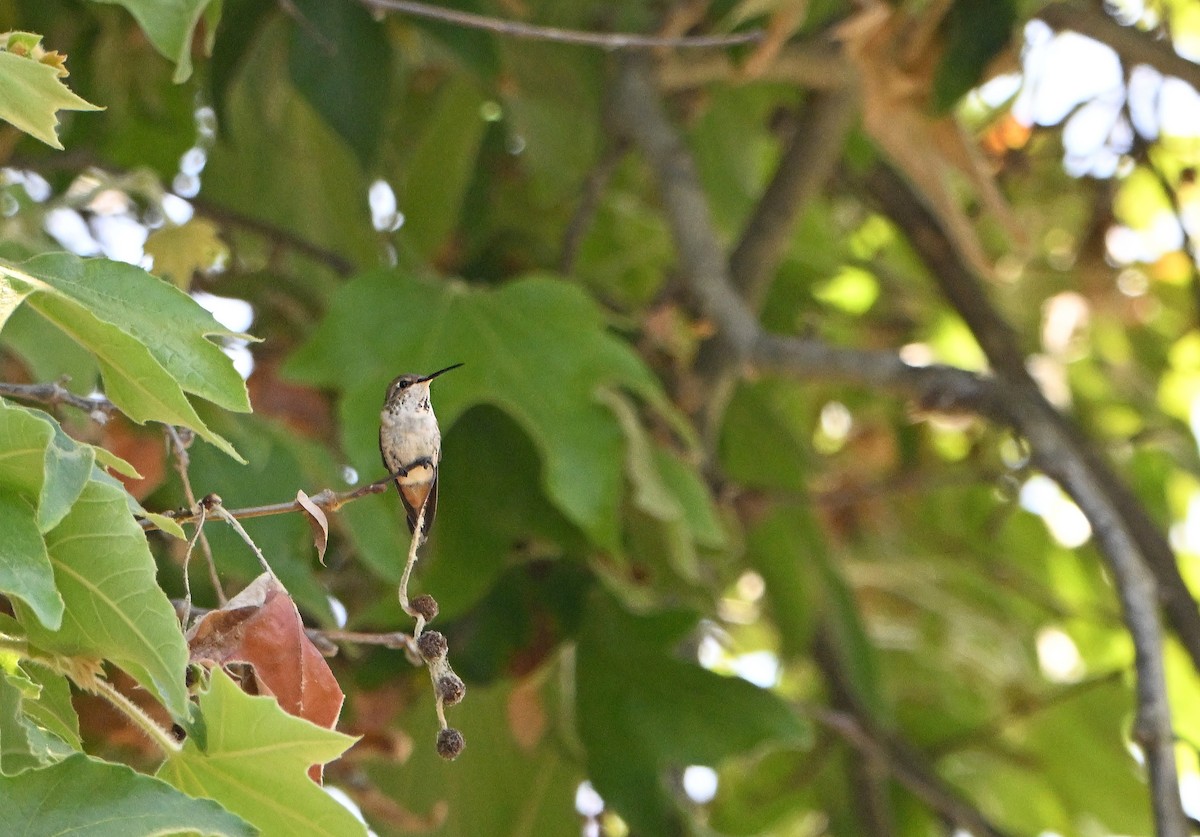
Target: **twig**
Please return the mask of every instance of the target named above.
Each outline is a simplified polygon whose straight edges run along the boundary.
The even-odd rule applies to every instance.
[[[356,270],[353,263],[339,254],[318,245],[281,227],[218,205],[199,197],[192,197],[190,201],[198,213],[225,225],[240,227],[282,245],[326,266],[340,277],[347,277]]]
[[[884,765],[898,783],[940,815],[955,826],[980,837],[1002,837],[1006,834],[990,822],[955,790],[947,786],[925,762],[902,742],[847,712],[831,710],[820,707],[808,707],[805,711],[823,727],[836,734],[852,747],[867,757]]]
[[[658,69],[658,78],[662,91],[672,91],[708,87],[715,84],[736,84],[769,82],[789,84],[812,90],[843,90],[853,83],[854,71],[836,44],[826,40],[812,40],[787,44],[773,61],[753,77],[745,77],[733,59],[721,51],[690,53],[685,56],[666,55]]]
[[[256,555],[265,572],[277,581],[278,579],[261,550],[248,534],[237,519],[222,507],[219,496],[210,493],[202,501],[208,508],[212,515],[226,521],[240,536]]]
[[[756,205],[729,259],[731,279],[735,287],[752,308],[759,309],[792,237],[794,225],[833,173],[857,110],[857,98],[850,89],[831,92],[817,92],[812,95],[798,121],[791,141],[783,152],[771,181]]]
[[[82,397],[70,392],[62,385],[70,379],[64,378],[56,382],[35,384],[23,384],[0,382],[0,396],[41,403],[54,407],[64,404],[86,412],[92,420],[101,425],[105,424],[117,408],[105,397]]]
[[[1197,240],[1186,221],[1184,211],[1177,189],[1172,185],[1163,171],[1152,159],[1149,144],[1138,140],[1135,144],[1135,152],[1157,181],[1171,207],[1184,239],[1184,251],[1188,256],[1190,277],[1189,282],[1197,314],[1200,314],[1200,266],[1197,262],[1200,251]]]
[[[190,431],[187,441],[175,426],[164,425],[167,436],[175,456],[176,466],[190,511],[200,523],[196,533],[204,556],[211,583],[219,604],[224,605],[227,600],[220,582],[213,553],[207,535],[203,533],[203,522],[207,512],[199,504],[190,481],[189,469],[190,459],[187,448],[191,438]],[[148,520],[141,521],[144,530],[156,529],[154,525],[147,526]],[[191,550],[190,545],[187,554],[190,559]],[[186,577],[187,567],[185,562],[184,572]]]
[[[377,481],[350,491],[336,493],[329,489],[325,489],[309,498],[313,504],[328,511],[337,511],[342,505],[365,496],[385,492],[394,480],[394,476],[390,475]],[[238,509],[223,509],[227,515],[240,520],[305,511],[297,500]],[[192,509],[169,510],[163,514],[181,524],[192,523],[199,519],[200,514]],[[139,522],[143,529],[148,531],[158,529],[152,520],[144,519]]]
[[[958,732],[942,739],[928,748],[931,758],[965,749],[982,740],[994,737],[1015,722],[1031,717],[1074,699],[1101,686],[1119,684],[1127,673],[1122,669],[1094,676],[1033,699],[1026,699],[1007,713],[979,726]]]
[[[188,541],[183,562],[183,578],[185,591],[184,608],[181,620],[181,624],[186,632],[191,620],[192,608],[192,595],[190,583],[190,561],[195,545],[202,535],[207,513],[205,505],[199,507],[200,517],[196,522],[194,535]]]
[[[318,629],[306,628],[310,638],[316,636],[334,643],[345,643],[367,645],[378,645],[389,649],[406,650],[415,650],[413,637],[409,634],[397,631],[393,632],[376,633],[349,631],[332,629]]]
[[[760,310],[790,241],[795,224],[829,178],[841,156],[843,143],[857,110],[857,98],[850,88],[813,93],[796,125],[771,181],[757,203],[729,259],[730,281],[753,311]],[[738,371],[731,366],[721,333],[703,345],[697,363],[697,371],[708,383],[709,397],[705,403],[702,421],[706,451],[715,451],[721,421],[733,393]]]
[[[580,199],[564,234],[559,263],[559,271],[564,275],[569,275],[573,272],[578,251],[594,217],[604,193],[619,165],[628,152],[628,143],[618,139],[611,147],[606,150],[589,174],[583,185]]]
[[[633,33],[600,33],[565,29],[504,20],[477,14],[444,8],[410,0],[360,0],[367,8],[400,13],[511,37],[597,47],[610,50],[630,49],[679,48],[720,48],[755,43],[763,37],[762,30],[722,35],[666,37]]]
[[[400,604],[405,613],[415,618],[416,624],[413,634],[415,638],[419,637],[425,625],[425,617],[410,607],[407,589],[411,573],[417,560],[417,551],[420,544],[425,518],[426,504],[422,502],[412,534],[409,551],[398,589],[398,596]]]

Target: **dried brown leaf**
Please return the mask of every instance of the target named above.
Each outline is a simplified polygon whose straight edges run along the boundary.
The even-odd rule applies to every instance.
[[[315,504],[304,491],[298,490],[296,500],[303,510],[313,532],[314,542],[320,562],[323,566],[328,542],[329,530],[329,522],[324,510]]]

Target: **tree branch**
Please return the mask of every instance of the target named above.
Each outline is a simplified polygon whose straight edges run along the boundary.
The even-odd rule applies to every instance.
[[[355,270],[354,264],[343,256],[314,243],[283,228],[216,204],[198,196],[188,199],[199,214],[226,226],[239,227],[285,247],[326,266],[340,277],[344,278],[352,274]]]
[[[848,89],[813,93],[799,119],[790,142],[784,151],[771,181],[756,205],[729,260],[731,278],[735,288],[754,310],[759,309],[791,239],[796,221],[827,182],[841,156],[843,145],[857,112],[857,100],[852,90]]]
[[[666,37],[633,33],[612,33],[590,32],[529,24],[524,22],[504,20],[408,0],[359,0],[370,9],[383,12],[395,12],[442,22],[466,28],[479,29],[511,37],[597,47],[611,50],[624,49],[681,48],[719,48],[754,43],[760,40],[763,34],[761,30],[723,35]]]
[[[384,493],[396,478],[393,474],[382,479],[349,491],[338,493],[326,489],[310,497],[311,503],[328,511],[336,511],[344,504],[368,495]],[[307,512],[297,499],[285,502],[230,510],[223,509],[226,515],[238,520],[297,512]],[[201,517],[201,512],[196,509],[181,509],[161,513],[181,524],[197,522]],[[158,528],[154,522],[147,519],[139,521],[144,531],[150,531]]]
[[[1165,75],[1178,77],[1200,91],[1200,65],[1185,58],[1174,51],[1169,42],[1156,40],[1150,35],[1133,27],[1121,25],[1095,5],[1072,2],[1054,2],[1042,9],[1036,16],[1056,30],[1071,30],[1101,42],[1112,48],[1127,65],[1144,64],[1154,68]]]
[[[837,45],[827,40],[810,40],[787,44],[775,59],[754,77],[743,75],[731,57],[721,52],[690,53],[685,57],[669,55],[664,58],[657,72],[660,87],[664,92],[728,83],[765,82],[785,83],[812,90],[842,90],[851,85],[855,76],[851,64],[845,59]]]
[[[981,378],[957,369],[910,367],[895,356],[846,350],[811,341],[764,334],[751,310],[736,293],[694,165],[658,97],[646,61],[634,56],[620,57],[611,114],[616,128],[634,141],[655,174],[685,278],[702,309],[726,335],[735,363],[770,368],[809,379],[818,377],[905,393],[928,405],[970,409],[1024,434],[1040,467],[1059,482],[1087,516],[1116,582],[1128,629],[1134,641],[1138,706],[1134,732],[1145,751],[1159,836],[1182,837],[1186,834],[1178,788],[1154,579],[1146,569],[1136,536],[1150,538],[1139,519],[1157,532],[1141,505],[1082,439],[1043,398],[1028,374],[1011,328],[989,306],[976,278],[967,270],[934,219],[901,180],[905,211],[898,220],[982,345],[1000,379]],[[1194,600],[1169,599],[1177,631],[1200,663],[1200,635],[1191,629],[1200,623]],[[909,229],[902,220],[909,217],[922,221]],[[1173,576],[1179,576],[1173,560],[1166,562]]]
[[[1038,467],[1057,481],[1079,506],[1090,523],[1100,551],[1114,577],[1127,628],[1134,643],[1138,704],[1134,736],[1144,749],[1151,780],[1153,802],[1159,835],[1186,835],[1186,824],[1181,807],[1174,751],[1174,735],[1166,688],[1162,630],[1157,602],[1161,599],[1176,631],[1200,671],[1200,611],[1183,580],[1168,542],[1139,501],[1081,434],[1045,398],[1027,370],[1015,333],[989,301],[982,282],[961,258],[940,224],[905,180],[881,163],[868,176],[865,183],[871,195],[905,234],[945,296],[967,324],[1010,395],[1012,426],[1026,438]]]
[[[0,381],[0,395],[20,400],[37,402],[53,407],[64,404],[86,412],[92,420],[99,424],[105,424],[116,410],[115,405],[105,397],[94,398],[78,396],[63,387],[63,381],[56,382],[36,384],[19,384]]]

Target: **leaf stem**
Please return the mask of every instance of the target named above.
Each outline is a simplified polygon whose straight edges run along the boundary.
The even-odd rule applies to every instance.
[[[143,710],[106,680],[97,676],[85,682],[76,682],[80,687],[101,696],[122,713],[168,756],[180,753],[183,748],[171,733],[161,727]]]

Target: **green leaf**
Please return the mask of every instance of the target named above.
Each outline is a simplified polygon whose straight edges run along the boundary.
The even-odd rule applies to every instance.
[[[391,99],[392,60],[390,46],[381,24],[360,4],[351,0],[294,0],[294,9],[288,67],[293,84],[323,119],[353,150],[365,170],[373,164],[383,131],[384,109]]]
[[[55,574],[56,587],[67,605],[60,630],[52,631],[41,626],[18,600],[15,609],[32,645],[53,653],[104,658],[118,665],[159,699],[177,720],[189,717],[189,706],[184,679],[187,651],[174,609],[154,579],[156,568],[143,532],[130,515],[125,492],[111,484],[91,481],[63,521],[46,535],[46,543]]]
[[[35,518],[39,532],[46,532],[58,524],[81,494],[92,472],[96,449],[91,446],[77,443],[66,434],[55,420],[41,411],[18,406],[0,399],[0,479],[0,489],[23,497],[35,511]]]
[[[82,750],[79,728],[79,719],[72,702],[71,687],[66,677],[34,664],[29,664],[20,672],[38,687],[37,697],[25,696],[22,709],[30,720],[44,731],[60,740],[73,749]]]
[[[549,495],[567,517],[603,547],[619,550],[618,510],[622,486],[624,434],[613,413],[593,397],[600,387],[623,387],[665,413],[670,411],[656,381],[628,345],[608,333],[594,303],[578,289],[547,277],[535,276],[515,281],[496,290],[472,288],[461,283],[436,283],[407,279],[392,272],[374,272],[345,285],[312,340],[290,360],[289,372],[309,382],[341,389],[346,450],[363,475],[379,474],[377,439],[379,412],[388,380],[405,371],[432,371],[455,360],[467,364],[435,382],[433,399],[445,431],[464,411],[478,404],[495,404],[511,416],[533,440],[543,463],[542,481]]]
[[[43,537],[36,524],[32,509],[26,500],[0,491],[0,531],[5,534],[0,540],[0,592],[25,602],[44,626],[52,630],[58,629],[62,623],[64,603],[55,586],[53,570]]]
[[[52,766],[26,772],[14,777],[0,777],[0,797],[5,798],[5,828],[12,834],[43,835],[78,835],[82,837],[155,837],[169,834],[192,833],[222,837],[250,837],[256,833],[247,823],[211,800],[190,798],[159,779],[137,773],[127,766],[105,762],[78,753]]]
[[[33,287],[27,304],[94,355],[100,367],[109,398],[132,419],[139,422],[151,420],[188,426],[235,459],[239,456],[227,441],[208,429],[184,394],[190,392],[231,410],[246,411],[250,409],[246,387],[227,356],[208,337],[248,338],[223,328],[193,300],[171,285],[131,265],[100,259],[83,259],[63,253],[34,258],[19,267],[0,261],[0,286]]]
[[[808,739],[807,725],[776,696],[743,680],[721,676],[676,657],[671,651],[695,625],[696,617],[682,612],[637,618],[621,610],[610,598],[595,594],[589,602],[578,647],[576,720],[585,749],[588,772],[598,791],[638,833],[657,834],[670,833],[679,817],[664,782],[664,770],[696,764],[712,765],[733,754],[742,753],[768,741],[777,746],[802,746]]]
[[[190,286],[195,273],[209,271],[228,254],[228,248],[220,237],[218,226],[213,221],[203,218],[194,218],[179,226],[165,226],[150,233],[144,245],[144,252],[153,258],[152,273],[184,291]]]
[[[274,698],[250,696],[241,691],[221,669],[214,669],[207,690],[199,695],[200,710],[209,735],[203,750],[193,738],[187,738],[180,753],[169,755],[157,775],[187,794],[213,798],[260,829],[264,836],[301,834],[340,837],[367,833],[364,826],[306,775],[311,764],[323,764],[338,757],[355,739],[285,713]]]
[[[28,680],[22,682],[0,669],[0,777],[16,775],[27,769],[41,767],[71,755],[72,749],[65,742],[36,724],[26,715],[26,697],[22,688]]]
[[[32,286],[21,281],[17,277],[0,274],[6,280],[0,283],[0,329],[4,328],[12,315],[26,298],[33,290]]]
[[[402,176],[397,183],[399,205],[405,209],[405,221],[399,235],[424,257],[431,260],[457,227],[469,186],[477,168],[480,149],[487,124],[479,113],[485,99],[474,84],[456,76],[439,91],[433,113],[411,156],[405,163]]]
[[[352,152],[293,87],[286,71],[286,32],[284,24],[276,15],[259,31],[234,81],[228,86],[220,141],[212,148],[204,174],[204,198],[216,204],[235,208],[241,213],[287,231],[303,240],[356,263],[375,264],[378,258],[378,244],[366,198],[369,183]],[[305,166],[299,161],[320,161]]]
[[[537,202],[541,207],[552,207],[575,199],[601,145],[599,123],[595,116],[600,110],[604,87],[604,64],[599,53],[589,54],[558,44],[512,39],[499,39],[496,48],[503,62],[502,75],[506,83],[500,86],[509,135],[522,143],[521,164],[528,172]]]
[[[962,96],[979,83],[989,62],[1010,43],[1017,20],[1017,12],[1014,0],[956,0],[943,21],[944,36],[947,44],[933,82],[932,106],[937,113],[947,113]]]
[[[443,462],[439,469],[440,497],[430,559],[423,558],[416,577],[421,589],[436,595],[443,618],[452,618],[484,597],[509,565],[524,558],[514,554],[514,547],[532,537],[579,553],[587,550],[582,534],[563,517],[546,496],[540,484],[541,460],[530,439],[508,415],[489,405],[470,408],[443,437]],[[393,533],[407,530],[398,518],[399,501],[393,492],[384,498],[387,507],[376,511],[377,520],[384,520]],[[387,561],[385,578],[398,578],[400,549],[380,557]],[[342,514],[363,504],[359,501],[343,508]]]
[[[118,327],[141,342],[186,392],[202,397],[228,410],[248,413],[251,408],[245,384],[227,356],[211,338],[254,340],[250,335],[231,331],[220,325],[212,315],[179,289],[137,267],[121,262],[94,258],[84,259],[68,254],[46,254],[23,263],[19,269],[51,286],[56,294],[81,304],[100,320]]]
[[[0,50],[0,118],[56,149],[64,148],[57,136],[58,119],[56,114],[58,110],[94,111],[104,109],[86,101],[75,94],[62,82],[61,73],[57,67],[8,51]],[[0,326],[5,318],[9,300],[4,300],[4,294],[0,294]]]
[[[187,80],[192,72],[191,53],[194,31],[203,15],[211,27],[214,22],[211,10],[206,17],[206,11],[211,4],[218,9],[220,5],[220,0],[93,0],[93,2],[116,4],[124,7],[132,14],[158,52],[177,65],[173,80],[177,84]]]
[[[805,507],[785,506],[776,509],[748,533],[747,556],[751,566],[764,578],[767,599],[773,620],[778,629],[783,652],[790,657],[803,657],[810,653],[813,635],[822,613],[825,596],[821,566],[826,560],[827,550],[816,521]]]
[[[699,548],[719,549],[727,544],[706,489],[700,482],[694,470],[652,441],[648,432],[642,428],[635,408],[630,399],[618,392],[602,388],[595,398],[611,409],[621,425],[627,439],[626,468],[632,492],[631,501],[641,514],[628,516],[627,523],[633,555],[658,564],[666,557],[674,574],[692,585],[697,583],[702,575],[699,559]],[[636,597],[640,591],[623,586]],[[638,588],[646,588],[646,584],[639,577]]]
[[[720,450],[722,465],[730,478],[753,486],[798,490],[805,488],[810,454],[807,439],[812,433],[811,411],[807,406],[810,395],[795,382],[766,379],[743,382],[737,388],[725,414],[720,437]]]

